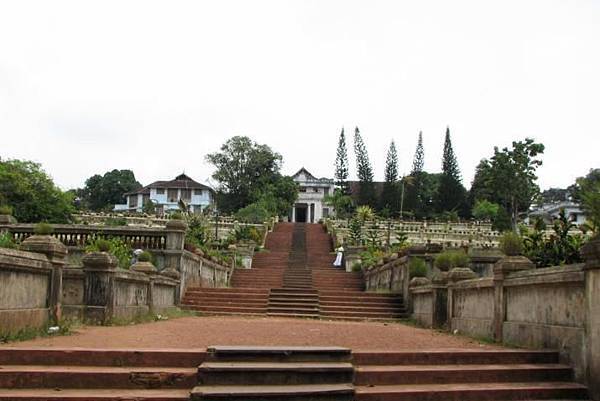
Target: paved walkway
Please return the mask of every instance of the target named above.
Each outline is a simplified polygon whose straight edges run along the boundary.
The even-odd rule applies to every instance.
[[[0,345],[0,347],[74,347],[97,348],[193,348],[198,349],[213,345],[238,345],[343,346],[358,350],[420,350],[445,348],[476,349],[493,347],[467,338],[414,327],[398,323],[325,321],[283,318],[217,317],[186,317],[172,320],[127,326],[108,327],[88,326],[77,328],[75,334]]]

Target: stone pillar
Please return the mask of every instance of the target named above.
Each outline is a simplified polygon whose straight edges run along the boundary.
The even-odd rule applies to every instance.
[[[165,268],[171,268],[175,269],[181,273],[180,287],[179,292],[180,296],[183,296],[187,279],[186,274],[183,270],[182,259],[185,242],[185,237],[187,228],[187,224],[181,220],[170,220],[166,226],[165,231],[167,235],[165,254]]]
[[[96,252],[85,255],[82,260],[84,273],[84,303],[85,307],[84,316],[84,320],[93,323],[105,324],[110,321],[113,317],[115,297],[115,277],[118,261],[116,257],[105,252]]]
[[[51,281],[50,296],[48,301],[51,319],[54,324],[58,324],[62,317],[62,271],[66,261],[67,252],[67,247],[60,242],[57,238],[47,235],[34,235],[29,237],[21,244],[20,248],[25,251],[40,253],[45,255],[53,267]]]
[[[586,375],[589,392],[595,401],[600,400],[600,238],[588,242],[582,249],[582,254],[585,260],[585,333],[586,337],[585,346],[585,351],[587,364]]]
[[[292,207],[292,222],[295,222],[296,221],[295,210],[296,212],[296,207],[295,203]]]
[[[493,322],[494,340],[498,342],[503,342],[503,324],[506,319],[506,304],[504,290],[504,281],[507,275],[513,272],[525,270],[534,269],[535,267],[534,263],[524,256],[508,256],[495,263],[493,269],[494,291],[494,301]]]
[[[136,272],[143,273],[149,276],[148,291],[147,301],[148,305],[148,309],[151,314],[155,314],[154,301],[154,278],[159,274],[155,266],[151,262],[139,261],[132,265],[130,269]]]
[[[311,223],[311,214],[312,216],[311,209],[311,204],[309,203],[307,203],[307,217],[306,221],[307,223]]]

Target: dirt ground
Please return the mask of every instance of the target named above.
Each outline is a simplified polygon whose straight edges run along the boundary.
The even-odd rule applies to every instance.
[[[73,335],[42,338],[33,340],[0,345],[0,347],[68,347],[145,349],[158,348],[175,348],[202,349],[212,345],[255,345],[274,346],[278,345],[301,346],[341,346],[359,350],[418,350],[448,348],[473,349],[492,347],[467,338],[397,323],[325,321],[283,318],[249,317],[185,317],[171,320],[126,326],[103,327],[87,326],[76,328]]]

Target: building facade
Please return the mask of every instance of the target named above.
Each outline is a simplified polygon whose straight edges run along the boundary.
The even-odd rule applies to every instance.
[[[571,201],[563,201],[548,204],[544,204],[530,211],[525,221],[526,223],[530,223],[531,220],[538,218],[542,218],[546,224],[551,224],[554,219],[559,218],[560,209],[564,210],[566,216],[576,225],[583,225],[587,220],[585,215],[580,205]]]
[[[297,200],[289,214],[288,219],[292,222],[315,223],[322,219],[329,217],[334,211],[330,205],[326,205],[324,201],[325,196],[333,194],[334,190],[334,180],[325,178],[316,178],[303,167],[291,178],[299,185],[299,192]]]
[[[157,213],[161,214],[173,210],[179,210],[179,200],[184,201],[189,207],[190,211],[194,213],[198,213],[214,203],[214,193],[213,189],[205,185],[198,183],[183,173],[170,181],[157,181],[138,190],[123,194],[128,202],[125,204],[115,205],[114,211],[142,212],[144,206],[148,202],[152,202],[156,208]]]

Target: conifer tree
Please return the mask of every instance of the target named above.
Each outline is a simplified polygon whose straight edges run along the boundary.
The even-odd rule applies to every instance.
[[[362,138],[358,127],[356,127],[354,137],[354,149],[356,158],[357,172],[359,182],[358,205],[367,205],[372,207],[376,207],[376,198],[375,189],[373,181],[374,176],[372,167],[370,163],[367,150]]]
[[[424,165],[424,151],[423,144],[422,131],[419,131],[418,142],[413,162],[413,167],[411,173],[412,176],[423,171]]]
[[[348,174],[348,160],[346,142],[345,137],[344,128],[342,128],[339,139],[335,163],[335,183],[338,189],[345,195],[349,195]]]
[[[398,156],[394,141],[392,140],[387,152],[385,168],[385,180],[381,197],[380,208],[382,209],[387,209],[391,215],[395,215],[399,210],[399,206],[398,169]]]
[[[442,163],[442,174],[440,178],[440,183],[437,196],[437,208],[438,212],[449,211],[460,211],[459,209],[464,206],[466,191],[461,182],[461,176],[456,158],[452,146],[449,128],[446,129]]]
[[[404,188],[405,193],[404,198],[404,209],[409,210],[414,216],[421,217],[423,214],[424,207],[423,202],[422,189],[424,161],[424,152],[422,131],[420,131],[418,137],[418,141],[413,160],[413,166],[410,175],[410,179],[406,180]]]

